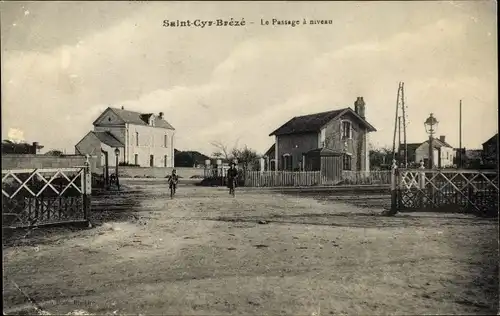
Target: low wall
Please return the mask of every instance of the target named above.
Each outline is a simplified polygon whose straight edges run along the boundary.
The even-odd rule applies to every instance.
[[[31,169],[54,168],[70,168],[79,166],[83,166],[86,160],[85,156],[76,155],[60,156],[55,156],[35,155],[29,154],[25,155],[21,154],[2,154],[1,160],[2,164],[2,170],[9,169]],[[89,159],[92,172],[96,172],[96,160],[94,156]]]
[[[171,173],[173,168],[155,167],[141,167],[123,166],[119,166],[119,176],[125,178],[164,178]],[[193,176],[197,176],[203,179],[204,173],[204,168],[198,168],[176,167],[177,174],[182,178],[188,179]],[[109,174],[115,174],[115,167],[109,167]]]

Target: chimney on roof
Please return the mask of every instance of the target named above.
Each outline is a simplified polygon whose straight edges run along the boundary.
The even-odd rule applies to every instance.
[[[36,142],[33,142],[32,145],[32,149],[30,154],[37,154],[38,148],[38,144],[40,143]]]
[[[445,143],[445,136],[443,135],[442,134],[439,138],[440,141],[444,143]]]
[[[365,101],[364,103],[363,97],[357,97],[357,99],[354,104],[355,108],[355,112],[361,117],[364,119],[365,119]]]
[[[159,112],[159,118],[162,119],[163,119],[164,113],[163,112]]]

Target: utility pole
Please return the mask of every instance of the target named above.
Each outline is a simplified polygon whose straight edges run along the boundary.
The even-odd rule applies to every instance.
[[[399,103],[401,86],[401,82],[400,81],[398,88],[397,97],[396,108],[395,121],[394,125],[393,144],[393,149],[392,147],[393,153],[393,160],[397,159],[396,158],[396,133],[398,126],[398,115]]]
[[[398,119],[398,155],[397,155],[399,163],[401,160],[401,116],[399,116]]]
[[[403,123],[403,127],[404,155],[404,166],[406,169],[408,164],[407,157],[407,150],[406,131],[406,117],[404,99],[404,82],[402,82],[401,85],[401,101],[402,111]]]
[[[398,165],[403,164],[406,169],[408,163],[407,158],[406,128],[407,123],[406,121],[406,117],[404,101],[404,82],[400,82],[399,84],[397,96],[396,111],[394,130],[393,141],[393,159],[398,158]],[[397,157],[396,155],[396,133],[398,136]],[[403,137],[404,146],[402,146],[402,141],[401,132],[403,132]],[[399,114],[399,110],[401,108],[402,113],[401,117]],[[401,125],[403,125],[403,131],[401,129]],[[404,154],[402,153],[404,150]]]
[[[457,167],[462,168],[462,164],[463,160],[462,155],[463,155],[462,142],[462,100],[460,100],[459,109],[459,166]]]

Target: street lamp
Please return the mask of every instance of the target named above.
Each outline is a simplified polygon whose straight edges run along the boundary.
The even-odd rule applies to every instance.
[[[424,124],[426,131],[429,135],[429,169],[433,169],[433,134],[435,133],[435,129],[437,129],[437,126],[439,122],[437,120],[433,115],[433,113],[430,113],[430,116],[425,120]]]
[[[116,147],[114,153],[115,151],[116,161],[116,168],[115,172],[116,176],[116,182],[118,190],[120,189],[119,180],[118,172],[119,162],[119,158],[120,150],[117,148]]]

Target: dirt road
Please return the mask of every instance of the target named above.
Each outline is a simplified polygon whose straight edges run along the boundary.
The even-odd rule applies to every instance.
[[[41,238],[33,238],[4,250],[4,310],[11,314],[33,312],[32,306],[14,284],[18,286],[44,310],[52,314],[63,314],[77,310],[98,314],[174,314],[205,315],[282,314],[291,315],[364,314],[496,314],[498,305],[497,232],[496,221],[464,216],[425,214],[399,215],[392,218],[378,216],[382,211],[381,206],[359,208],[344,201],[272,193],[246,192],[238,191],[234,199],[224,189],[180,186],[177,196],[170,200],[165,185],[129,182],[129,194],[99,198],[94,205],[97,222],[109,221],[95,228],[82,231],[61,230]]]

